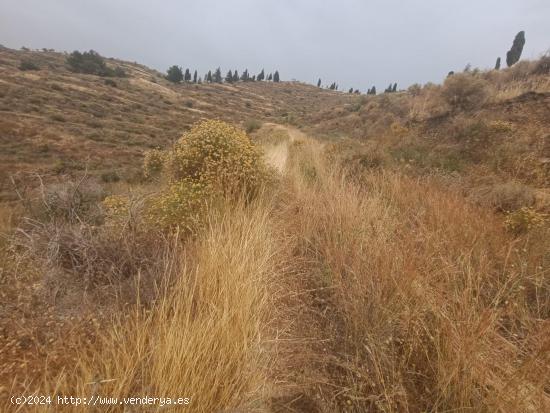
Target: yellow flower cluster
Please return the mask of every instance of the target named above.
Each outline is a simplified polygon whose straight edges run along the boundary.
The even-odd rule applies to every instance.
[[[509,122],[500,120],[495,120],[497,121],[491,121],[489,124],[490,129],[495,132],[500,133],[507,133],[512,131],[513,129],[513,124]]]
[[[397,122],[393,122],[390,127],[391,133],[395,136],[402,137],[408,134],[409,132],[408,128],[402,125],[401,123]]]
[[[129,198],[124,196],[112,195],[105,198],[102,203],[103,207],[105,210],[106,220],[106,224],[114,226],[118,226],[123,224],[127,219],[129,215],[130,203]]]
[[[193,233],[201,223],[208,201],[208,191],[198,183],[185,179],[178,182],[171,184],[168,188],[152,199],[148,206],[147,218],[151,224],[155,225],[162,229],[166,229],[178,227],[187,233]]]
[[[222,121],[210,120],[198,123],[188,132],[184,134],[171,150],[164,153],[151,153],[148,158],[149,166],[161,164],[156,170],[161,170],[168,183],[168,187],[149,203],[148,216],[159,226],[164,228],[177,226],[191,230],[199,223],[208,203],[218,197],[232,197],[242,195],[251,196],[268,178],[268,170],[263,161],[260,152],[253,144],[245,132]]]
[[[532,208],[524,207],[508,214],[505,221],[505,225],[508,230],[516,234],[524,233],[534,228],[543,226],[547,218],[545,214],[536,211]]]
[[[195,126],[176,143],[172,151],[168,154],[166,164],[166,172],[170,181],[177,181],[181,179],[190,179],[223,194],[230,194],[243,190],[247,192],[256,188],[263,181],[265,170],[259,150],[253,145],[246,133],[222,121],[211,120],[201,122]]]

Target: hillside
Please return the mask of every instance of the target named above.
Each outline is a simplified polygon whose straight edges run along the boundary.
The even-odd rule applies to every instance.
[[[64,54],[52,52],[20,51],[0,48],[0,198],[8,199],[14,196],[8,184],[10,174],[23,171],[38,171],[44,174],[64,174],[87,169],[98,175],[116,173],[121,179],[132,180],[140,170],[144,150],[157,147],[165,147],[176,139],[196,121],[206,118],[217,118],[240,124],[248,120],[291,121],[330,106],[339,106],[350,100],[349,96],[296,82],[252,82],[233,84],[171,84],[158,72],[138,64],[111,59],[108,63],[113,66],[121,66],[129,77],[113,79],[117,86],[109,86],[102,77],[75,73],[68,70]],[[36,71],[22,71],[17,68],[22,61],[35,63],[40,69]]]
[[[17,406],[21,412],[79,411],[116,412],[161,410],[208,413],[337,413],[466,412],[533,413],[550,410],[550,111],[550,69],[547,57],[499,71],[469,71],[451,76],[441,85],[414,85],[407,90],[371,96],[334,92],[295,82],[255,82],[231,84],[169,84],[159,73],[134,63],[108,59],[108,65],[123,67],[129,77],[113,78],[115,87],[101,77],[68,72],[62,53],[0,50],[0,157],[3,188],[0,216],[0,411],[13,411],[10,395],[78,396],[81,406],[53,403]],[[177,405],[130,405],[127,399],[147,397],[185,401]],[[32,60],[41,70],[20,71],[19,62]]]

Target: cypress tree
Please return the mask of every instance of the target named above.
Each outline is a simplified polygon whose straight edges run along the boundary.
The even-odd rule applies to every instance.
[[[351,87],[348,91],[348,93],[352,94],[354,90],[353,91],[353,87]]]
[[[234,71],[233,80],[234,82],[238,82],[239,80],[239,76],[237,70]]]
[[[501,59],[499,56],[496,61],[495,68],[495,70],[500,70],[501,66]]]
[[[267,77],[267,81],[272,81],[273,79],[273,75],[270,73]]]
[[[226,75],[225,80],[225,81],[229,83],[233,83],[233,74],[231,70],[229,70]]]
[[[206,80],[208,83],[212,83],[213,80],[211,71],[209,69]]]
[[[397,90],[397,83],[394,83],[392,90],[392,92],[396,92]]]
[[[257,75],[256,79],[259,81],[263,81],[265,76],[264,71],[264,69],[262,69],[260,73]]]
[[[511,49],[507,52],[506,61],[508,67],[510,67],[516,63],[520,60],[524,45],[525,45],[525,31],[520,31],[516,36],[513,42]]]
[[[255,82],[256,80],[256,75],[253,75],[251,79],[251,81]]]
[[[375,95],[377,94],[376,89],[376,88],[374,85],[372,88],[372,93],[370,94]]]
[[[185,72],[184,79],[187,83],[188,82],[191,80],[191,74],[189,68],[187,68]]]
[[[248,69],[245,69],[245,72],[244,70],[241,76],[241,81],[245,82],[249,80],[249,78]]]
[[[223,78],[222,80],[221,68],[219,66],[215,71],[214,75],[213,76],[213,81],[216,83],[222,83]]]
[[[273,76],[273,81],[275,82],[279,82],[280,80],[280,76],[278,70],[276,70]]]
[[[320,77],[317,83],[317,87],[321,87],[321,80]]]
[[[194,72],[193,79],[193,83],[197,83],[198,74],[196,69]]]

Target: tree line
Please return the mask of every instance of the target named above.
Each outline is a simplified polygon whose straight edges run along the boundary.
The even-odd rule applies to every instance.
[[[222,75],[221,67],[217,67],[214,71],[210,70],[202,76],[199,76],[197,70],[195,70],[192,76],[189,68],[183,71],[182,67],[173,64],[167,71],[166,79],[174,83],[179,83],[183,82],[200,84],[205,83],[227,83],[263,81],[267,81],[280,82],[280,75],[278,69],[273,73],[266,75],[264,69],[256,75],[250,75],[248,69],[245,69],[240,76],[237,70],[229,70],[225,76]]]

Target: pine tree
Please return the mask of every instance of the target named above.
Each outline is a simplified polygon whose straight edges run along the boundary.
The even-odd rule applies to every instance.
[[[397,83],[394,83],[392,90],[392,91],[394,94],[397,90]]]
[[[190,81],[192,77],[191,76],[190,70],[187,68],[185,72],[184,79],[187,83],[188,82]]]
[[[249,78],[248,69],[245,69],[245,72],[244,70],[241,76],[241,81],[245,82],[249,80]]]
[[[317,83],[317,87],[321,87],[321,80],[320,77]]]
[[[371,90],[372,93],[370,94],[375,95],[377,94],[376,88],[374,85]]]
[[[520,31],[516,36],[513,42],[511,49],[507,52],[506,61],[509,68],[520,60],[524,45],[525,45],[525,31]]]
[[[213,81],[216,83],[222,83],[223,78],[222,80],[221,68],[219,66],[215,71],[214,75],[213,76]]]
[[[211,71],[209,70],[207,74],[206,80],[208,83],[212,83],[213,80]]]
[[[173,65],[167,70],[167,74],[166,79],[170,81],[170,82],[177,83],[181,82],[183,79],[183,73],[181,67],[179,67],[175,65]]]
[[[254,81],[252,82],[256,81],[256,75],[253,75],[251,79],[251,81]]]
[[[499,56],[496,61],[495,68],[495,70],[500,70],[501,66],[501,59]]]
[[[348,93],[352,94],[354,90],[352,86],[348,91]]]
[[[267,77],[267,81],[271,81],[273,80],[273,76],[271,72]]]
[[[233,80],[234,82],[238,82],[239,80],[239,76],[237,70],[234,71]]]
[[[197,83],[197,79],[198,75],[197,70],[194,71],[193,79],[193,83]]]
[[[278,70],[276,70],[273,76],[273,81],[276,82],[280,82],[280,76]]]
[[[226,75],[225,80],[225,81],[229,83],[233,83],[233,74],[231,70],[229,70]]]
[[[198,84],[202,84],[202,79],[203,78],[199,77],[197,82]]]
[[[264,69],[262,69],[260,73],[257,75],[256,79],[259,81],[263,81],[265,76],[264,71]]]

